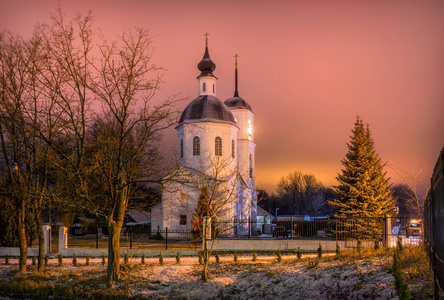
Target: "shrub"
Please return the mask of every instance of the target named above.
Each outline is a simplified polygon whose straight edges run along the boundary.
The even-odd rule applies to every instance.
[[[252,261],[255,262],[257,261],[257,256],[255,248],[253,251],[253,256]]]
[[[374,246],[374,250],[379,250],[380,248],[379,241],[375,241]]]
[[[237,252],[235,249],[234,254],[233,261],[237,263],[238,261],[238,257]]]
[[[308,260],[307,267],[310,269],[317,267],[319,265],[320,261],[317,257],[316,259],[310,260],[312,259]]]
[[[86,256],[86,261],[85,265],[88,266],[89,266],[90,262],[90,258],[88,254]]]
[[[145,263],[145,258],[144,253],[142,253],[141,260],[141,264],[144,265]]]
[[[128,251],[126,251],[124,255],[124,264],[127,265],[129,260],[129,258]]]
[[[321,259],[322,257],[322,247],[320,243],[319,246],[317,250],[318,258]]]
[[[73,254],[72,263],[73,266],[77,266],[77,260],[75,254]]]
[[[277,261],[277,262],[281,262],[282,261],[282,257],[279,247],[276,253]]]
[[[177,252],[176,257],[176,264],[180,264],[180,256],[179,252]]]
[[[336,256],[340,256],[340,251],[341,253],[340,247],[338,243],[336,243]]]
[[[105,265],[106,261],[105,260],[105,254],[102,254],[102,260],[101,264],[104,265]]]
[[[6,255],[5,258],[5,265],[8,265],[9,263],[9,255]]]
[[[35,266],[36,264],[36,257],[34,252],[34,255],[32,257],[32,265]]]
[[[202,251],[199,251],[198,256],[198,260],[199,264],[203,264],[203,255]]]
[[[393,269],[395,285],[399,298],[399,299],[404,300],[410,300],[410,292],[408,286],[405,281],[401,270],[402,268],[399,256],[400,251],[397,248],[394,252],[393,261]]]
[[[401,237],[398,237],[396,249],[396,251],[403,252],[404,248],[403,246],[402,239]]]
[[[218,251],[215,252],[215,257],[216,263],[220,263],[220,259]]]
[[[62,266],[63,264],[63,258],[61,252],[58,256],[58,262],[59,266]]]
[[[163,257],[160,251],[159,260],[159,264],[162,265],[163,265],[164,261],[163,263]]]
[[[357,251],[360,255],[362,251],[362,244],[360,240],[357,241],[357,245],[356,249],[357,247]]]
[[[48,257],[46,254],[44,257],[44,265],[47,266],[48,264]]]
[[[297,252],[297,256],[298,260],[300,260],[302,256],[302,254],[299,247],[298,246]]]

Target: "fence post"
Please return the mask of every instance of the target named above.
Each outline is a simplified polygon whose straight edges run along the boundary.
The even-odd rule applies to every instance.
[[[291,216],[291,229],[290,227],[291,231],[291,239],[293,239],[293,233],[294,229],[293,216]]]
[[[390,243],[391,223],[390,215],[384,215],[383,222],[383,243],[386,248],[390,247]]]
[[[99,229],[97,226],[96,231],[96,249],[98,249],[99,235]]]
[[[166,245],[165,243],[166,246],[166,250],[168,250],[168,227],[166,227],[165,233],[165,237]]]
[[[63,226],[62,225],[59,229],[59,254],[60,254],[62,249],[66,249],[68,248],[68,244],[67,237],[68,239],[67,229],[68,231],[67,227]]]
[[[132,228],[130,228],[130,249],[132,249]]]
[[[44,255],[49,255],[50,253],[50,249],[51,231],[51,226],[47,225],[43,225],[44,241]]]

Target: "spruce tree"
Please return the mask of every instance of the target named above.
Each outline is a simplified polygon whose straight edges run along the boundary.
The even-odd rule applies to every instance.
[[[381,217],[392,212],[394,205],[394,200],[390,188],[389,179],[383,169],[385,165],[379,157],[374,148],[374,142],[368,125],[365,127],[361,118],[357,116],[350,143],[347,143],[348,151],[346,158],[342,160],[343,168],[336,178],[339,184],[335,186],[336,194],[336,199],[328,202],[335,208],[335,217],[339,219],[348,220],[356,220],[356,224],[354,233],[356,238],[372,234],[372,235],[382,233],[382,229],[374,218]]]
[[[202,232],[203,218],[208,215],[208,211],[209,201],[208,191],[206,188],[202,188],[201,191],[195,211],[192,218],[192,223],[191,225],[192,229],[191,233],[194,240],[199,240],[202,238],[204,233]]]

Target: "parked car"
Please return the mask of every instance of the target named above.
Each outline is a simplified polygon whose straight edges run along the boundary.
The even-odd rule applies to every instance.
[[[398,235],[405,235],[406,233],[406,229],[404,227],[400,227],[402,228],[399,228],[398,233]]]
[[[422,233],[422,227],[421,220],[411,220],[406,229],[406,237],[409,238],[409,236],[420,236]]]
[[[281,236],[283,237],[287,237],[289,236],[288,232],[286,228],[281,226],[278,226],[274,228],[272,233],[272,237],[277,237]]]

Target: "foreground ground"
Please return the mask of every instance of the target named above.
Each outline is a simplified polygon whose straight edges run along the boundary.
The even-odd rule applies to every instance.
[[[276,256],[258,256],[257,262],[253,262],[251,255],[240,256],[237,263],[233,262],[233,255],[220,256],[220,263],[216,263],[213,258],[209,268],[210,282],[204,283],[200,278],[201,267],[196,257],[182,257],[179,265],[174,258],[164,258],[164,264],[160,266],[158,258],[147,258],[142,266],[140,258],[130,258],[128,264],[122,266],[122,280],[112,291],[105,287],[106,267],[102,266],[100,258],[91,259],[88,267],[84,258],[77,258],[78,266],[72,266],[72,258],[64,258],[63,265],[59,267],[57,258],[50,259],[44,274],[39,275],[32,272],[34,266],[29,267],[31,272],[24,275],[18,274],[17,260],[11,259],[9,265],[4,265],[4,259],[0,259],[0,289],[3,297],[19,296],[27,293],[28,297],[42,298],[52,295],[56,298],[118,298],[185,299],[398,299],[394,284],[391,251],[380,250],[359,254],[352,252],[344,253],[340,256],[324,254],[323,258],[319,260],[313,255],[304,255],[299,261],[295,255],[283,255],[282,262],[276,262]],[[404,276],[408,283],[413,299],[433,299],[430,276],[423,251],[406,249],[403,259],[404,265]]]

